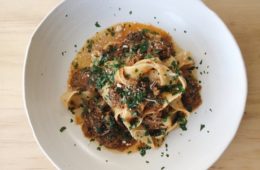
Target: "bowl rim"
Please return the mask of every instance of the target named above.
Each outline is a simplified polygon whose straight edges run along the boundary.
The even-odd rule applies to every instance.
[[[22,86],[23,100],[23,104],[25,109],[27,120],[29,123],[30,128],[32,132],[34,138],[41,151],[44,155],[51,163],[56,169],[60,169],[60,168],[49,155],[42,145],[38,138],[35,130],[33,126],[32,119],[31,121],[30,114],[28,108],[28,104],[26,90],[26,72],[28,63],[29,53],[34,36],[36,35],[39,29],[50,16],[55,10],[59,8],[62,4],[66,2],[66,0],[63,0],[57,4],[44,16],[35,28],[32,34],[31,35],[27,45],[26,50],[23,67],[23,71]]]
[[[242,65],[241,69],[243,73],[244,74],[240,76],[244,79],[242,87],[244,88],[244,89],[241,94],[241,98],[243,98],[243,106],[240,108],[243,108],[240,113],[238,121],[235,128],[233,129],[232,130],[232,134],[229,139],[226,143],[223,150],[222,149],[221,154],[217,155],[212,161],[208,161],[206,165],[206,162],[204,167],[207,169],[210,168],[213,164],[217,162],[219,159],[224,153],[230,145],[236,135],[242,120],[246,107],[248,91],[248,82],[246,66],[244,60],[242,53],[236,40],[234,36],[231,32],[227,26],[219,16],[213,11],[201,0],[193,0],[199,2],[203,7],[207,9],[207,12],[210,12],[218,23],[224,28],[224,30],[229,36],[234,44],[233,44],[237,51]],[[44,155],[51,163],[56,169],[61,169],[49,155],[39,140],[35,130],[34,127],[33,123],[30,117],[30,113],[29,113],[27,96],[26,83],[26,74],[28,67],[29,52],[33,41],[34,36],[38,33],[39,29],[46,21],[52,14],[55,11],[65,3],[66,3],[66,0],[63,0],[50,10],[46,15],[35,28],[28,42],[28,44],[26,50],[23,67],[22,89],[23,99],[23,105],[25,109],[27,119],[35,140],[41,151]]]

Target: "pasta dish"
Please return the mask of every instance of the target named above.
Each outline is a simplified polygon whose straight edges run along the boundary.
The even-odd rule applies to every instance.
[[[66,107],[75,115],[76,122],[81,126],[85,136],[97,140],[101,146],[122,151],[133,150],[140,147],[155,148],[161,146],[167,135],[173,130],[179,127],[183,130],[187,130],[186,126],[188,117],[192,111],[198,107],[201,103],[200,91],[201,87],[195,75],[196,67],[191,54],[177,46],[168,33],[154,26],[137,23],[120,23],[97,33],[95,36],[87,40],[85,44],[75,57],[71,64],[68,82],[68,88],[62,98]]]

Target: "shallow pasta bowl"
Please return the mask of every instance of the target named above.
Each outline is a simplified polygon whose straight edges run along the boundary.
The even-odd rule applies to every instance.
[[[233,138],[237,130],[244,110],[247,92],[247,82],[244,64],[240,51],[233,37],[220,19],[199,0],[187,0],[183,1],[171,0],[164,0],[163,2],[143,0],[122,1],[116,0],[98,0],[94,1],[86,0],[68,0],[63,2],[50,13],[40,25],[32,37],[27,53],[24,74],[24,90],[25,102],[29,119],[35,136],[43,151],[56,167],[60,169],[158,169],[164,168],[169,169],[207,169],[219,158]],[[177,130],[171,133],[166,140],[167,148],[163,146],[158,149],[150,150],[143,158],[139,153],[125,154],[110,151],[105,149],[97,150],[97,144],[86,139],[82,133],[80,127],[70,122],[72,115],[63,107],[60,98],[65,90],[70,64],[76,53],[84,43],[86,39],[105,28],[120,22],[129,22],[134,21],[157,26],[167,31],[171,34],[178,45],[192,53],[198,68],[198,78],[201,82],[203,104],[190,116],[187,131]],[[64,131],[60,133],[60,127],[67,127]],[[97,27],[97,22],[102,27]]]

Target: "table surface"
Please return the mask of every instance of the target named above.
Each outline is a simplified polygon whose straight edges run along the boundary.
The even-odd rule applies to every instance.
[[[0,169],[54,169],[54,167],[47,159],[40,150],[32,134],[29,124],[27,120],[22,98],[22,83],[23,65],[26,48],[31,35],[39,23],[61,0],[0,0],[0,78],[1,76],[0,85]],[[226,169],[231,170],[260,169],[260,76],[256,76],[260,73],[260,0],[205,0],[205,3],[222,18],[236,38],[243,54],[247,69],[249,83],[248,90],[249,88],[246,110],[241,124],[236,136],[229,147],[217,162],[210,168],[211,170]]]

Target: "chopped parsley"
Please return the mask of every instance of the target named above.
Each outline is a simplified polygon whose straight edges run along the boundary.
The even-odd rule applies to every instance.
[[[185,91],[184,86],[183,88],[182,84],[178,83],[176,84],[165,85],[160,87],[159,88],[160,92],[169,92],[173,94],[174,95],[181,92],[182,93],[186,92]]]
[[[70,119],[70,123],[74,122],[73,121],[73,119]]]
[[[166,142],[165,146],[167,152],[168,150],[168,144]]]
[[[149,43],[146,39],[141,45],[140,43],[140,48],[139,48],[141,53],[143,53],[147,52],[149,45]]]
[[[122,98],[122,102],[126,103],[129,109],[132,109],[137,107],[139,103],[140,103],[146,98],[147,94],[145,91],[137,91],[135,92],[130,89],[126,88],[121,88],[117,87],[116,90],[116,91],[120,96]]]
[[[142,29],[142,34],[146,34],[147,33],[151,31],[148,29]]]
[[[177,121],[179,125],[182,130],[186,131],[187,129],[186,124],[187,126],[187,120],[185,116],[186,115],[177,114]]]
[[[67,51],[62,51],[61,53],[63,57]]]
[[[161,152],[161,157],[165,156],[164,155],[164,152]]]
[[[129,11],[129,13],[131,16],[133,12],[131,11]]]
[[[147,56],[146,54],[144,58],[147,59],[152,58],[154,57],[150,54],[147,54]]]
[[[203,125],[202,123],[200,126],[200,131],[202,131],[205,127],[204,123]]]
[[[64,126],[62,126],[59,131],[62,133],[62,132],[66,130],[66,127]]]
[[[162,168],[161,166],[161,170],[164,170],[165,169],[164,165]]]
[[[146,154],[146,150],[145,149],[141,149],[140,151],[140,155],[143,156]]]
[[[109,55],[107,54],[102,54],[98,63],[98,65],[104,65],[104,63],[108,61]]]
[[[158,54],[162,51],[158,49],[154,49],[153,52],[154,54]]]
[[[148,164],[149,162],[150,164],[150,162],[146,160],[145,162]]]
[[[203,59],[202,61],[201,59],[199,64],[201,65],[203,63]]]
[[[101,147],[99,145],[97,148],[98,151],[101,151]]]
[[[138,104],[142,102],[146,96],[145,92],[141,91],[134,93],[133,96],[130,96],[127,101],[128,102],[126,102],[129,108],[136,108]]]
[[[102,55],[100,60],[99,61],[94,63],[93,67],[91,69],[91,79],[92,81],[95,85],[97,89],[101,89],[103,87],[108,83],[108,84],[112,84],[114,81],[114,75],[117,70],[121,67],[122,63],[115,63],[115,64],[111,66],[113,66],[112,70],[107,71],[105,68],[101,67],[105,63],[108,61],[108,55],[104,55],[106,54]]]
[[[162,118],[163,122],[167,122],[168,118],[169,117],[164,117]]]
[[[96,21],[95,26],[97,27],[101,27],[101,25],[97,22],[99,21]]]
[[[179,75],[180,73],[179,67],[179,63],[177,61],[173,61],[171,64],[172,67],[174,72]]]
[[[145,156],[146,155],[146,151],[152,148],[148,146],[143,146],[145,147],[139,147],[138,149],[140,153],[141,156]]]

